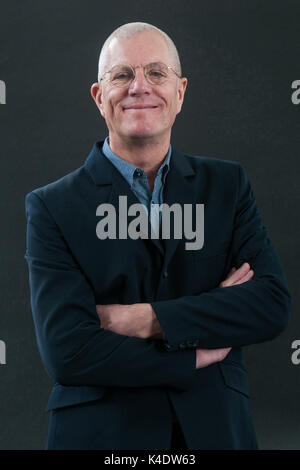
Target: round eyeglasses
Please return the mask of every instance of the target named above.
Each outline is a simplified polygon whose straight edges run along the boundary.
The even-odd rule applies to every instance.
[[[154,63],[150,63],[144,66],[139,66],[133,67],[129,65],[117,65],[113,67],[102,76],[99,81],[103,80],[106,74],[110,75],[109,76],[108,80],[111,85],[117,87],[121,87],[128,86],[135,78],[135,69],[142,67],[144,72],[145,77],[148,82],[153,85],[161,85],[169,79],[172,72],[179,78],[181,78],[179,74],[171,67],[159,62]]]

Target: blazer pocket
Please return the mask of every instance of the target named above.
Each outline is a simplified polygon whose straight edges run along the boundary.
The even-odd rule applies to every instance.
[[[234,390],[239,392],[249,398],[250,396],[247,372],[240,365],[233,363],[229,363],[219,362],[218,365],[225,384],[228,387]]]
[[[55,384],[50,395],[47,405],[45,409],[46,412],[56,409],[96,400],[102,398],[106,391],[105,387],[79,386],[66,386],[59,384]]]

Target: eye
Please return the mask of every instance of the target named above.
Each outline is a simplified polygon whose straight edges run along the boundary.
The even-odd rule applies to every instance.
[[[149,64],[147,72],[146,71],[147,75],[152,82],[158,84],[163,83],[163,82],[168,76],[168,71],[164,65],[159,63],[154,63],[156,64]]]
[[[117,74],[116,74],[112,77],[114,81],[115,80],[121,80],[128,79],[130,77],[130,73],[126,72],[121,72]]]
[[[162,72],[157,70],[152,70],[148,73],[152,76],[155,77],[160,77],[164,76]]]
[[[114,82],[125,82],[129,81],[132,77],[132,71],[130,68],[122,66],[117,66],[111,70],[111,81]]]

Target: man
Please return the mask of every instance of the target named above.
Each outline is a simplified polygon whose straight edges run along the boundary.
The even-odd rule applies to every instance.
[[[251,417],[247,376],[242,357],[242,346],[274,339],[287,325],[290,303],[286,281],[279,259],[262,223],[246,173],[240,164],[219,159],[185,155],[170,146],[172,125],[181,109],[188,80],[181,77],[181,67],[176,47],[167,35],[153,26],[143,23],[130,23],[120,27],[106,40],[99,58],[98,81],[91,86],[91,94],[107,125],[109,134],[105,141],[96,142],[83,166],[55,182],[33,191],[26,196],[27,232],[26,258],[29,268],[32,308],[40,354],[46,370],[55,382],[46,410],[51,411],[47,449],[257,449],[257,443]],[[163,237],[164,212],[157,216],[157,203],[168,207],[204,204],[204,245],[199,249],[186,249],[186,236]],[[142,203],[155,237],[145,236],[145,226],[139,237],[115,230],[117,221],[121,227],[124,207],[124,196],[128,209]],[[103,217],[113,208],[116,216]]]

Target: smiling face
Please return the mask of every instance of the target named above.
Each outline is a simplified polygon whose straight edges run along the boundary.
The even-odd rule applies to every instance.
[[[178,78],[174,72],[170,71],[169,78],[162,85],[150,84],[145,78],[142,66],[155,62],[161,62],[175,69],[174,62],[167,45],[162,36],[154,31],[147,31],[130,38],[114,38],[110,43],[106,55],[105,72],[120,64],[127,64],[135,68],[135,79],[128,85],[124,87],[115,87],[108,80],[110,74],[106,74],[102,82],[93,84],[91,90],[92,95],[108,127],[110,139],[115,139],[119,141],[137,139],[145,140],[161,138],[170,138],[171,129],[177,115],[181,109],[187,82],[187,78]]]

